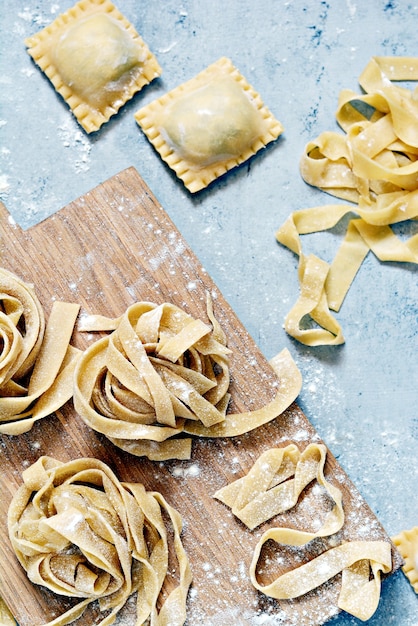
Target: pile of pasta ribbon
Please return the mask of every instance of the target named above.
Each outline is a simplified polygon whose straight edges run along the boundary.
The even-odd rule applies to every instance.
[[[227,414],[230,395],[229,350],[226,345],[225,334],[214,316],[210,298],[207,299],[207,312],[210,324],[194,318],[171,302],[158,305],[148,302],[138,302],[129,307],[117,320],[99,316],[89,316],[80,322],[79,329],[85,331],[111,331],[93,344],[81,355],[76,367],[73,399],[76,411],[89,426],[109,438],[115,445],[137,456],[147,456],[150,460],[187,459],[191,457],[191,437],[187,435],[206,437],[225,437],[236,436],[253,429],[279,416],[299,394],[301,383],[301,376],[288,351],[272,359],[272,367],[280,373],[280,386],[272,401],[257,411]]]
[[[341,491],[326,480],[324,470],[327,450],[323,444],[311,443],[302,453],[294,443],[282,448],[272,448],[261,454],[247,474],[216,492],[213,496],[230,507],[232,511],[248,528],[253,529],[275,516],[293,508],[297,503],[304,489],[315,479],[334,503],[317,533],[282,527],[273,527],[263,533],[255,548],[250,568],[251,582],[256,589],[269,596],[282,601],[299,597],[318,587],[342,572],[342,580],[338,603],[340,608],[362,620],[369,620],[379,604],[381,572],[388,573],[391,567],[391,547],[388,541],[350,541],[329,549],[306,563],[277,577],[272,583],[265,585],[258,583],[257,568],[263,546],[271,540],[279,544],[298,547],[305,546],[315,539],[327,537],[336,533],[343,527],[345,518],[343,508]]]
[[[65,626],[80,617],[92,602],[98,601],[101,612],[107,613],[98,626],[108,626],[112,624],[130,596],[137,591],[137,626],[148,623],[158,626],[182,626],[186,619],[186,599],[192,576],[188,560],[181,541],[182,522],[179,513],[167,503],[160,493],[146,491],[141,483],[121,483],[107,465],[96,459],[82,458],[64,463],[45,455],[23,472],[23,483],[14,496],[9,508],[8,521],[9,536],[18,559],[32,582],[44,586],[58,594],[81,599],[78,603],[46,626]],[[172,534],[178,582],[172,590],[172,556],[169,561],[169,538]],[[161,600],[163,587],[170,572],[170,583],[164,591],[165,599],[160,609],[156,606]],[[167,528],[166,515],[170,522]]]
[[[295,211],[277,231],[276,239],[299,256],[300,297],[286,317],[285,327],[288,334],[307,346],[344,344],[342,328],[330,311],[338,312],[349,288],[366,255],[371,250],[380,261],[418,263],[418,234],[404,240],[397,236],[391,226],[398,223],[418,219],[418,91],[396,85],[392,81],[418,81],[418,58],[400,57],[372,57],[358,80],[365,93],[359,94],[347,89],[340,94],[336,118],[345,135],[335,132],[324,132],[315,140],[307,144],[300,166],[302,176],[307,183],[352,204],[333,204]],[[358,215],[349,220],[345,237],[333,261],[329,264],[313,254],[305,255],[302,248],[301,235],[330,229],[352,212]],[[307,316],[316,324],[314,328],[302,328],[301,321]]]
[[[43,309],[31,285],[26,283],[6,269],[0,268],[0,434],[16,435],[29,431],[36,421],[51,414],[65,404],[71,398],[73,391],[73,374],[79,351],[70,345],[70,341],[80,305],[55,301],[46,324]]]

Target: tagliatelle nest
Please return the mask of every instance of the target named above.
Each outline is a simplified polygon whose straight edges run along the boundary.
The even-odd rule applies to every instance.
[[[9,536],[16,555],[31,581],[45,587],[58,594],[81,599],[79,603],[51,622],[55,626],[65,626],[80,617],[92,602],[99,601],[100,611],[106,614],[98,626],[110,626],[131,595],[137,592],[137,626],[150,623],[181,625],[186,621],[186,598],[192,578],[188,560],[180,538],[182,523],[180,514],[166,502],[162,495],[156,492],[147,492],[142,484],[120,482],[107,465],[96,459],[83,458],[63,463],[45,455],[23,472],[23,484],[16,493],[9,508],[8,519]],[[178,569],[178,585],[168,593],[160,608],[161,592],[168,574],[169,554],[169,537],[172,533]],[[174,565],[170,556],[170,569]]]
[[[280,387],[273,401],[259,410],[228,415],[227,410],[230,397],[229,350],[226,345],[225,335],[213,314],[211,302],[208,298],[207,312],[210,324],[194,318],[173,304],[165,303],[158,305],[148,302],[139,302],[129,307],[123,315],[115,320],[94,315],[82,321],[80,330],[107,330],[111,333],[95,342],[82,355],[75,371],[74,405],[81,418],[93,429],[105,435],[117,446],[135,455],[146,456],[152,460],[163,460],[171,458],[188,459],[191,455],[191,439],[184,434],[208,437],[228,437],[243,434],[273,419],[282,413],[296,397],[300,389],[301,377],[290,356],[280,359],[276,358],[272,364],[275,369],[284,363]]]
[[[225,339],[219,328],[215,334],[211,326],[193,318],[174,305],[167,303],[158,306],[148,302],[139,302],[130,307],[123,316],[114,322],[115,330],[108,336],[92,345],[83,355],[76,370],[74,400],[76,410],[93,429],[103,433],[116,444],[134,454],[160,458],[172,455],[175,450],[177,456],[190,455],[190,441],[166,442],[182,432],[185,420],[201,421],[206,427],[224,421],[229,397],[229,350],[225,345]],[[94,325],[103,326],[100,319],[94,317]]]
[[[35,421],[47,416],[60,408],[72,395],[72,384],[74,368],[79,351],[69,344],[79,309],[79,304],[60,302],[54,302],[47,324],[42,306],[32,286],[7,270],[0,268],[0,434],[18,435],[31,429]]]

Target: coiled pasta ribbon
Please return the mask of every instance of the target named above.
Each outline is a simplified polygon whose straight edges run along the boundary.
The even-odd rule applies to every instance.
[[[70,303],[54,302],[47,324],[42,307],[32,287],[7,270],[0,267],[0,433],[12,435],[17,435],[30,430],[35,422],[59,409],[72,395],[72,380],[75,364],[79,351],[69,344],[79,309],[79,305]]]
[[[141,484],[120,482],[107,465],[97,459],[81,458],[64,463],[50,457],[44,456],[23,472],[23,484],[12,499],[8,514],[8,527],[10,539],[17,557],[32,582],[46,587],[57,594],[82,599],[79,603],[59,617],[49,622],[48,626],[65,626],[81,616],[90,603],[98,601],[101,612],[107,613],[98,626],[110,626],[132,593],[138,592],[136,625],[150,623],[156,626],[181,626],[186,618],[186,599],[192,576],[188,560],[181,541],[182,522],[179,514],[158,492],[147,492]],[[173,534],[173,545],[178,567],[178,584],[174,589],[168,588],[167,595],[160,609],[156,609],[168,573],[169,551],[168,527],[163,517],[167,514]]]
[[[371,250],[379,260],[418,263],[418,234],[405,241],[396,236],[391,225],[418,218],[418,102],[417,91],[394,85],[392,81],[418,80],[418,58],[400,57],[373,57],[358,79],[366,94],[359,95],[350,90],[343,90],[340,95],[336,118],[345,135],[334,132],[326,132],[307,144],[300,165],[301,175],[307,183],[354,204],[333,204],[295,211],[277,231],[276,239],[299,256],[299,269],[300,297],[285,319],[285,326],[287,333],[305,345],[336,345],[345,342],[341,328],[329,310],[339,311],[346,294],[366,255]],[[332,228],[352,211],[358,215],[349,221],[346,235],[333,261],[329,264],[313,255],[304,256],[300,236]],[[308,315],[318,325],[314,328],[301,328],[301,320]]]
[[[273,419],[286,409],[299,393],[302,378],[288,352],[274,361],[275,367],[280,369],[281,385],[273,401],[260,410],[238,414],[226,414],[229,398],[229,354],[225,336],[213,314],[211,303],[208,299],[208,315],[211,325],[195,319],[173,304],[165,303],[158,305],[148,302],[139,302],[129,307],[121,317],[114,319],[92,316],[82,321],[81,330],[110,330],[110,334],[95,342],[81,356],[75,372],[74,405],[81,418],[93,429],[105,435],[116,445],[133,454],[156,460],[172,458],[188,459],[191,454],[191,434],[204,437],[228,437],[242,434]]]

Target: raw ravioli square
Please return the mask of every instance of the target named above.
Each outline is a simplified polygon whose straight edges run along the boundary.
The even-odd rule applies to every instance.
[[[418,594],[418,526],[416,526],[411,529],[403,531],[392,539],[399,552],[405,561],[402,569],[415,592]]]
[[[66,101],[79,123],[87,133],[96,131],[129,100],[146,85],[161,74],[161,69],[156,58],[131,24],[109,0],[80,0],[77,4],[59,16],[49,25],[24,41],[30,55],[52,83],[56,90]]]
[[[161,157],[174,171],[192,193],[199,191],[232,168],[246,161],[282,133],[283,127],[263,103],[260,96],[227,58],[223,57],[193,78],[137,111],[134,118]]]

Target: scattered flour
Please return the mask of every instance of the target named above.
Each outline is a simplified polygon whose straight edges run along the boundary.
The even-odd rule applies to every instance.
[[[78,156],[74,161],[74,168],[77,173],[85,172],[90,169],[90,161],[91,145],[88,139],[79,128],[76,122],[71,118],[69,117],[62,125],[58,127],[58,135],[62,142],[64,147],[75,149]]]
[[[200,468],[198,464],[194,463],[187,467],[178,466],[172,469],[172,475],[175,477],[181,477],[185,478],[190,477],[198,477],[200,474]]]

